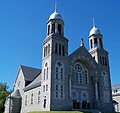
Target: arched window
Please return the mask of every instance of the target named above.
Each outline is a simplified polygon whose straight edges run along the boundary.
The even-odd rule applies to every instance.
[[[48,46],[46,46],[46,57],[48,54]]]
[[[49,72],[48,63],[46,62],[44,66],[43,79],[43,80],[47,80],[48,78]]]
[[[45,81],[46,70],[45,68],[44,71],[44,79]]]
[[[31,99],[31,104],[33,104],[33,94],[32,92]]]
[[[38,103],[40,103],[40,90],[38,93]]]
[[[92,39],[90,40],[91,50],[93,47]]]
[[[50,44],[48,44],[48,54],[50,54]]]
[[[58,31],[60,35],[61,33],[61,24],[58,24]]]
[[[46,79],[48,79],[48,66],[47,68]]]
[[[25,97],[25,105],[27,105],[27,94]]]
[[[101,48],[103,48],[102,39],[99,39],[100,44]]]
[[[78,85],[79,82],[80,84],[83,83],[82,70],[82,68],[80,64],[78,63],[76,63],[75,66],[75,81]]]
[[[52,24],[52,33],[55,33],[55,24]]]
[[[44,48],[44,58],[45,56],[45,46]]]
[[[50,25],[48,25],[48,36],[50,33]]]
[[[44,103],[43,108],[46,108],[46,98],[44,98]]]

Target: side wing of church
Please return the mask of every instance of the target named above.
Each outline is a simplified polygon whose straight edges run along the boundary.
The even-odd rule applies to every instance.
[[[14,88],[14,92],[7,98],[5,106],[5,113],[11,112],[12,113],[26,113],[32,111],[36,111],[67,110],[95,110],[103,112],[110,112],[114,111],[112,100],[110,72],[108,56],[108,52],[104,48],[103,41],[103,37],[99,29],[94,25],[89,34],[89,41],[90,49],[89,51],[85,48],[83,39],[79,48],[72,53],[73,54],[68,55],[68,39],[64,35],[64,22],[61,15],[56,11],[51,14],[47,23],[47,35],[43,42],[42,66],[42,69],[37,69],[24,66],[20,66],[19,71],[16,78]]]

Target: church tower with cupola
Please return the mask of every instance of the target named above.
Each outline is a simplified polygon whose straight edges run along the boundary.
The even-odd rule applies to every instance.
[[[99,106],[101,110],[102,109],[103,111],[107,110],[105,111],[113,111],[113,106],[111,102],[112,101],[111,88],[110,72],[109,66],[108,53],[104,48],[103,43],[103,36],[100,31],[95,25],[95,23],[93,20],[93,27],[90,31],[89,36],[89,42],[90,48],[89,52],[91,55],[95,60],[98,63],[99,67],[99,72],[95,72],[98,74],[97,78],[98,78],[96,82],[97,82],[98,90],[99,101],[98,103],[102,106]],[[107,107],[108,105],[112,107]]]
[[[44,41],[43,42],[43,50],[42,67],[42,73],[43,71],[42,77],[43,83],[42,81],[44,94],[44,99],[46,102],[47,108],[45,105],[45,110],[52,110],[67,109],[68,104],[67,101],[68,101],[66,97],[68,97],[68,94],[66,89],[68,89],[68,83],[67,69],[68,71],[67,64],[67,60],[66,60],[68,56],[68,39],[64,37],[64,22],[61,15],[58,12],[56,8],[55,7],[55,11],[51,14],[47,23],[47,35]],[[49,90],[45,91],[47,87],[47,89]],[[62,104],[63,102],[64,104],[64,105]],[[62,106],[59,106],[60,105]]]

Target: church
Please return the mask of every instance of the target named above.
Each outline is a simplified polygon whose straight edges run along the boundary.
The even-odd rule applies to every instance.
[[[103,40],[103,36],[99,29],[94,24],[92,29],[90,30],[88,38],[90,50],[89,48],[89,52],[84,45],[83,39],[81,40],[81,44],[79,48],[78,48],[72,53],[68,56],[68,39],[64,35],[64,21],[61,15],[55,10],[50,16],[47,23],[47,36],[43,41],[42,64],[41,69],[38,69],[21,65],[19,67],[14,84],[14,91],[7,97],[5,105],[5,113],[25,113],[33,111],[65,111],[70,110],[87,111],[94,110],[102,112],[110,112],[114,111],[112,100],[112,98],[110,72],[108,53],[104,48]]]

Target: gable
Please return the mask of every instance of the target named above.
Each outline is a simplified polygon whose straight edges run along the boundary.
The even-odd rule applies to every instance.
[[[94,57],[93,59],[91,55],[84,46],[81,46],[71,54],[69,56],[69,63],[73,63],[72,64],[76,61],[78,60],[82,60],[82,61],[86,62],[94,68],[98,66],[97,62],[94,60]]]
[[[20,65],[16,76],[15,83],[14,83],[15,85],[19,75],[20,76],[24,79],[23,82],[24,80],[27,84],[29,82],[30,83],[41,73],[41,69],[34,68],[21,65]]]

